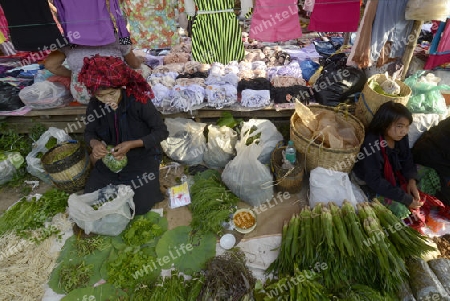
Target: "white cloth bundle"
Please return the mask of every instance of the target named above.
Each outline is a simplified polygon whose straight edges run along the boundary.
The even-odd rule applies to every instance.
[[[237,87],[232,85],[227,84],[225,85],[208,85],[205,90],[207,99],[208,105],[219,109],[237,102]]]
[[[251,108],[264,107],[270,105],[270,91],[268,90],[256,90],[246,89],[242,91],[242,94],[241,105],[245,107],[253,107]]]
[[[162,107],[162,106],[164,99],[168,99],[170,94],[171,89],[170,88],[163,85],[163,84],[158,83],[154,85],[152,85],[152,90],[155,96],[152,100],[152,102],[155,106],[156,107]]]
[[[187,112],[192,110],[194,106],[202,105],[204,103],[205,95],[205,90],[202,86],[198,85],[194,85],[184,86],[177,85],[170,91],[170,107],[175,108],[181,111]]]

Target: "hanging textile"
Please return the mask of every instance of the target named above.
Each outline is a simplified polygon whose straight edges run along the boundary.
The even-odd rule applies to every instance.
[[[372,27],[375,17],[378,4],[378,0],[368,0],[365,7],[364,14],[359,26],[354,45],[351,49],[351,52],[348,58],[347,64],[361,68],[366,68],[371,65],[370,56],[371,43]]]
[[[47,0],[0,0],[0,4],[4,11],[8,23],[11,40],[16,50],[25,51],[39,51],[49,49],[56,49],[64,46],[64,40],[55,23]]]
[[[100,46],[110,44],[116,40],[113,23],[105,0],[54,0],[55,5],[64,30],[65,35],[71,44],[90,46]],[[111,9],[111,13],[116,19],[119,38],[126,40],[130,37],[126,28],[126,23],[121,12],[118,8],[119,7],[118,0],[110,0]]]
[[[431,44],[429,51],[429,56],[426,63],[424,67],[425,70],[430,70],[436,67],[450,62],[450,18],[445,22],[441,22]]]
[[[398,0],[394,1],[378,1],[376,15],[372,27],[371,50],[371,61],[377,61],[383,48],[388,41],[392,42],[390,49],[390,53],[389,57],[393,58],[398,57],[402,57],[405,49],[409,42],[408,39],[412,29],[414,21],[409,21],[405,20],[405,8],[408,0]]]
[[[310,21],[308,29],[311,31],[326,32],[353,32],[357,31],[360,17],[360,0],[315,0],[314,7],[310,17]]]
[[[298,9],[297,0],[281,0],[277,1],[269,0],[256,0],[251,22],[249,34],[249,38],[260,41],[267,42],[274,42],[292,40],[301,37],[302,35],[298,13]]]
[[[128,18],[128,22],[130,29],[131,39],[136,48],[145,49],[149,49],[168,48],[179,43],[179,36],[177,31],[176,10],[180,13],[184,12],[184,0],[123,0],[122,5],[124,11]]]
[[[227,64],[231,61],[241,61],[244,57],[245,51],[241,36],[242,32],[240,28],[238,20],[234,12],[234,0],[194,0],[194,2],[190,1],[186,1],[186,12],[192,16],[194,3],[198,9],[196,17],[192,27],[192,54],[194,60],[204,63],[208,63],[219,62],[223,64]]]
[[[0,30],[2,33],[5,39],[8,40],[9,34],[8,25],[7,20],[4,14],[3,8],[0,5]]]

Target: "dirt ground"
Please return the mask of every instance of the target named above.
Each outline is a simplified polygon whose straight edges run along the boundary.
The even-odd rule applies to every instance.
[[[22,197],[27,196],[27,194],[23,192],[23,188],[21,187],[17,188],[13,188],[5,187],[0,190],[0,214],[6,210],[13,204],[22,198]],[[53,186],[44,182],[40,181],[39,186],[32,190],[31,194],[39,193],[42,194],[52,187]]]

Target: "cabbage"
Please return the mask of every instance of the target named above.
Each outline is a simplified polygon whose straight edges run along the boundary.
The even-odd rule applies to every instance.
[[[126,155],[122,160],[117,160],[112,154],[111,150],[114,148],[111,144],[107,146],[108,154],[102,158],[103,163],[113,172],[116,173],[120,172],[127,164],[128,162]]]

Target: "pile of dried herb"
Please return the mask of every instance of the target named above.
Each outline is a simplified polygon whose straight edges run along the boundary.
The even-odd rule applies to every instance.
[[[240,250],[235,248],[221,255],[215,257],[209,261],[205,273],[205,281],[199,297],[202,300],[240,300],[246,296],[248,297],[252,295],[255,284],[255,279],[245,263],[245,254]]]

